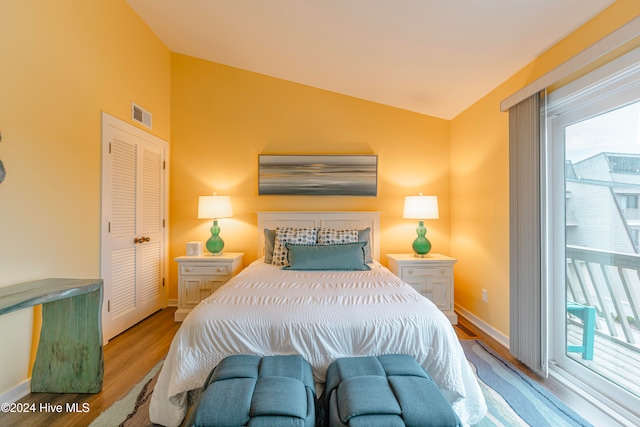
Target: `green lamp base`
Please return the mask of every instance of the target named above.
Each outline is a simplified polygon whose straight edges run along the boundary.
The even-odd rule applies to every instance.
[[[425,257],[430,252],[431,248],[431,244],[429,240],[425,237],[427,231],[422,220],[420,220],[418,228],[416,230],[418,237],[414,241],[412,245],[414,253],[416,257]]]
[[[224,241],[219,237],[220,229],[217,220],[214,220],[212,226],[210,230],[212,235],[206,242],[206,247],[209,252],[213,255],[221,255],[224,247]]]

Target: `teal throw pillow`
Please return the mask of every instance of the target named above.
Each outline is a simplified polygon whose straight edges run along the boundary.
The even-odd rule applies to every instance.
[[[326,245],[313,245],[295,244],[287,243],[288,258],[289,266],[282,268],[289,270],[340,270],[355,271],[370,270],[370,268],[365,262],[364,249],[366,242]]]

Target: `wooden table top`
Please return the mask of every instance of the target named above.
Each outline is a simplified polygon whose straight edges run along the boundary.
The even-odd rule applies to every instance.
[[[103,284],[103,279],[80,279],[58,278],[49,278],[40,280],[21,283],[5,287],[0,287],[0,315],[21,309],[45,303],[88,293],[102,288]]]

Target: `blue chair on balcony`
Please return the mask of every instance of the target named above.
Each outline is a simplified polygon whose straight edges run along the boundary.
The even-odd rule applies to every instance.
[[[581,346],[568,346],[567,351],[581,353],[584,360],[593,360],[594,348],[595,323],[596,319],[596,311],[595,307],[587,306],[571,301],[567,301],[567,313],[575,316],[579,318],[583,321],[583,337]]]

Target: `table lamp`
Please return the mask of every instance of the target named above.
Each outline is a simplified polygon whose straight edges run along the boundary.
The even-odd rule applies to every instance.
[[[438,219],[439,217],[437,196],[425,196],[421,193],[417,196],[405,196],[403,218],[412,219],[419,219],[419,224],[416,230],[418,236],[414,241],[412,246],[415,256],[420,257],[424,257],[431,251],[431,243],[426,237],[426,229],[423,220],[428,219]]]
[[[207,240],[206,245],[207,250],[213,255],[221,255],[224,247],[224,241],[219,237],[220,229],[217,219],[222,218],[232,217],[233,213],[230,196],[220,196],[215,193],[211,196],[200,196],[198,206],[198,219],[213,219],[213,224],[211,228],[211,237]]]

